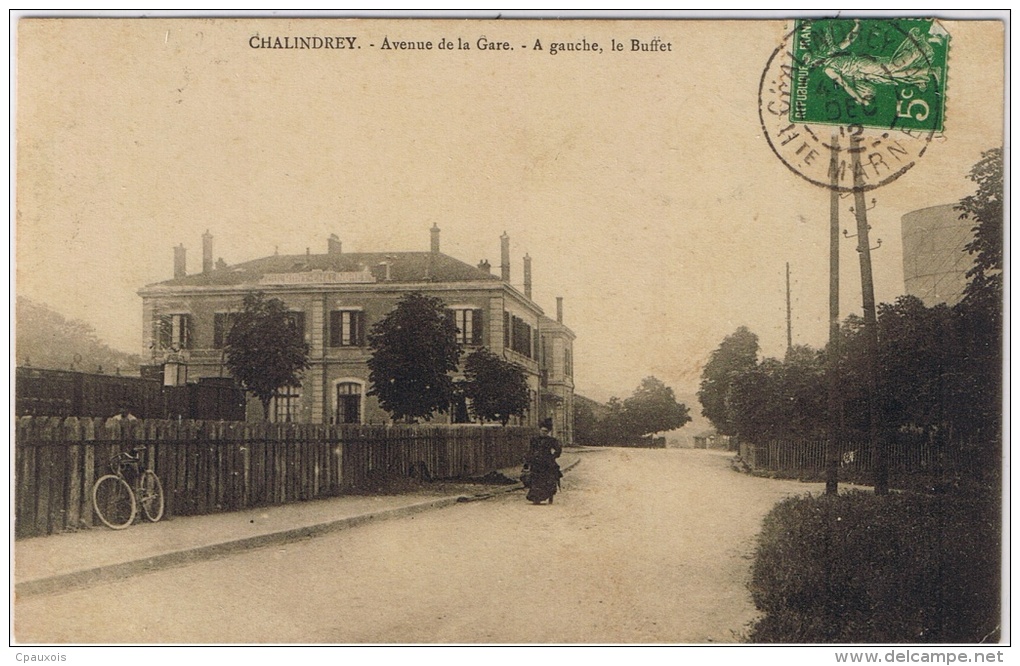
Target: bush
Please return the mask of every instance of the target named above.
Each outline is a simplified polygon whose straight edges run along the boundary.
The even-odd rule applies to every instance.
[[[846,495],[791,498],[780,503],[766,517],[752,568],[751,593],[762,616],[749,631],[749,641],[761,643],[974,643],[999,639],[1001,535],[998,498],[992,493],[967,495],[925,495],[902,493],[880,496],[857,491]]]

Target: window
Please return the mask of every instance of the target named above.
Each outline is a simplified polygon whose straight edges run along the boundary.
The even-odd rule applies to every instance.
[[[334,423],[341,424],[361,424],[361,398],[362,388],[361,384],[353,382],[342,382],[336,385],[336,395]]]
[[[299,333],[299,339],[303,342],[305,339],[305,313],[298,311],[289,311],[287,315],[290,325]]]
[[[464,395],[457,395],[451,405],[451,423],[458,424],[462,424],[471,423],[468,401]]]
[[[271,400],[269,406],[269,417],[272,422],[283,423],[297,422],[300,406],[300,387],[283,387],[277,391],[276,395]]]
[[[507,346],[514,351],[526,357],[533,358],[535,351],[533,348],[533,329],[527,322],[515,316],[509,316],[509,343]]]
[[[221,349],[227,346],[227,342],[230,331],[239,316],[237,312],[229,312],[227,313],[214,313],[214,320],[213,343],[213,349]],[[305,313],[298,311],[292,311],[287,313],[287,317],[290,325],[298,331],[301,340],[304,341],[305,327]]]
[[[214,326],[213,349],[221,349],[226,346],[228,337],[231,329],[237,317],[237,313],[215,313],[214,318]]]
[[[564,349],[564,373],[566,377],[572,377],[572,349],[567,345]]]
[[[156,348],[162,350],[179,349],[192,349],[192,319],[190,314],[172,314],[170,315],[158,315],[154,320],[154,341]]]
[[[364,346],[364,312],[357,310],[340,310],[330,312],[330,339],[329,343],[331,347]]]
[[[468,345],[482,345],[482,310],[478,309],[461,308],[447,309],[447,314],[453,321],[457,328],[457,334],[456,339],[459,344]]]

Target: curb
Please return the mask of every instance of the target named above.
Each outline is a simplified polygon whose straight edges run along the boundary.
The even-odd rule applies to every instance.
[[[17,596],[27,597],[86,588],[102,583],[116,581],[128,577],[198,562],[221,558],[240,551],[271,545],[279,545],[343,530],[373,522],[402,517],[466,502],[485,500],[499,495],[523,489],[523,484],[516,483],[473,495],[450,496],[386,510],[356,516],[213,544],[188,548],[159,555],[16,583],[13,590]],[[579,458],[563,468],[564,472],[574,468],[579,462]]]

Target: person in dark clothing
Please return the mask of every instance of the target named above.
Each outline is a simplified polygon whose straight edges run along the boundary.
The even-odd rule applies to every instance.
[[[540,435],[531,439],[526,461],[529,491],[526,498],[535,505],[547,500],[549,504],[553,504],[553,497],[557,490],[562,473],[556,459],[562,454],[562,447],[559,441],[551,436],[552,424],[552,419],[544,419],[540,425]]]

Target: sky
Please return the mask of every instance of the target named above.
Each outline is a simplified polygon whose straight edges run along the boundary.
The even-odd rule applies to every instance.
[[[174,245],[186,245],[189,273],[201,270],[201,234],[214,236],[214,256],[232,264],[272,254],[325,253],[327,236],[336,233],[346,251],[426,251],[433,223],[440,227],[442,252],[473,265],[485,258],[498,267],[502,232],[511,238],[511,282],[522,288],[522,259],[532,257],[535,301],[554,317],[556,297],[564,297],[564,322],[574,330],[576,390],[597,399],[629,395],[645,376],[654,375],[684,395],[696,391],[703,364],[725,336],[744,324],[757,334],[765,355],[781,356],[786,346],[785,265],[790,263],[793,342],[822,347],[827,335],[829,193],[797,177],[771,152],[758,117],[759,80],[770,56],[791,26],[782,21],[561,22],[226,20],[21,20],[18,25],[16,88],[16,293],[88,323],[113,347],[142,354],[141,286],[172,278]],[[951,38],[945,130],[905,176],[869,194],[872,237],[883,241],[873,257],[877,301],[888,303],[904,292],[899,218],[919,208],[956,202],[974,190],[966,176],[983,151],[1003,144],[1003,32],[1001,23],[944,21]],[[251,38],[299,35],[354,37],[357,49],[255,49]],[[860,312],[861,292],[854,240],[841,247],[841,314]],[[433,42],[432,50],[382,50],[383,40]],[[604,51],[549,52],[555,42],[599,44]],[[841,224],[853,232],[852,197],[842,200]],[[669,50],[631,51],[632,39],[648,44],[657,37]],[[512,45],[513,50],[480,50],[478,38]],[[471,49],[438,49],[439,40],[461,38]],[[612,39],[625,48],[611,53]]]

